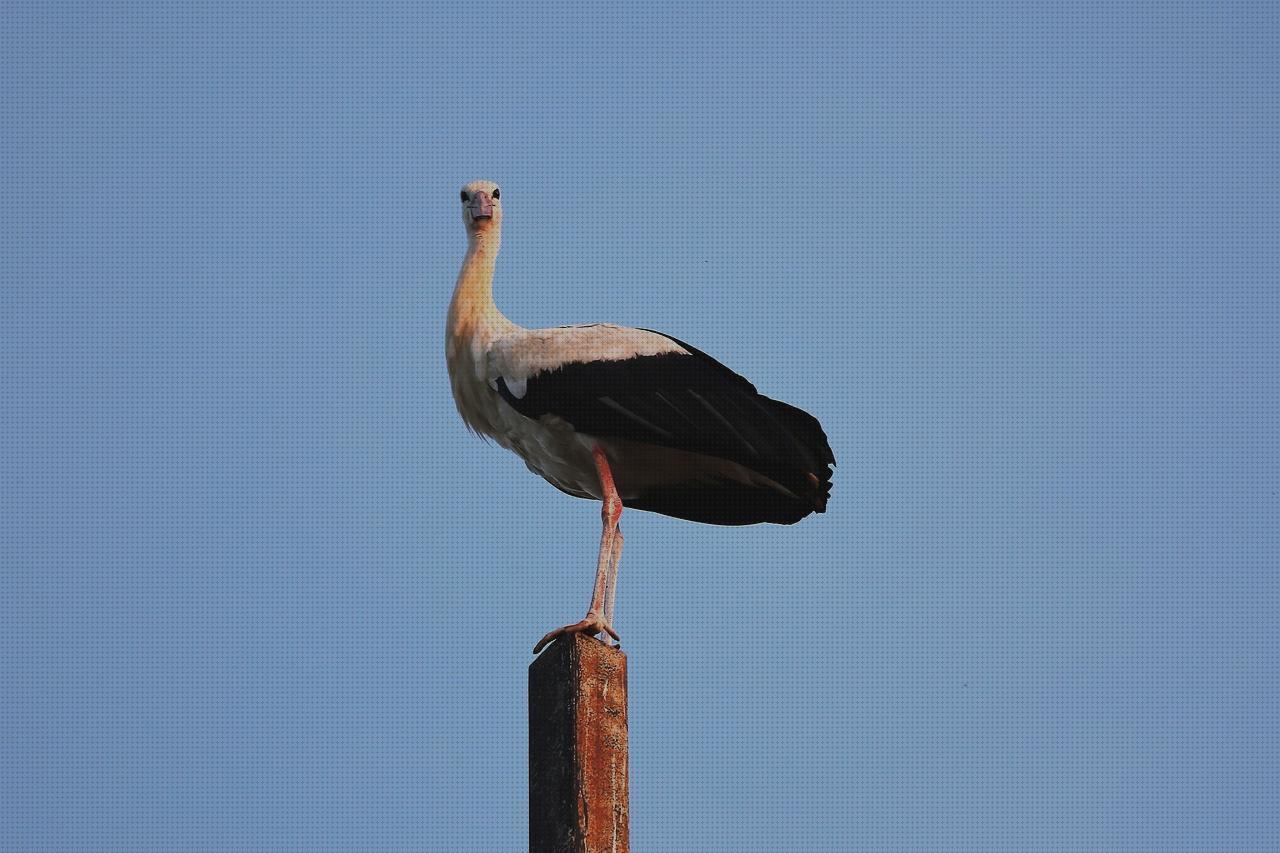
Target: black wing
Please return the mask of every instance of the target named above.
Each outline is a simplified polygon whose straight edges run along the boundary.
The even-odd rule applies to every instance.
[[[601,438],[621,438],[730,460],[773,480],[810,504],[806,511],[824,511],[829,493],[833,455],[819,422],[805,411],[760,395],[749,381],[704,353],[676,339],[663,335],[688,351],[615,360],[571,363],[527,378],[523,395],[518,398],[501,378],[496,388],[510,406],[529,418],[551,414],[563,419],[578,431]]]

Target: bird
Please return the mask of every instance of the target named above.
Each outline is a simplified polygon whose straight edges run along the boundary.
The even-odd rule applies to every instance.
[[[827,509],[835,460],[821,423],[805,411],[761,395],[748,380],[692,345],[657,331],[600,323],[529,329],[510,321],[496,306],[492,289],[503,219],[502,191],[495,182],[484,180],[466,183],[459,195],[468,243],[446,318],[446,362],[453,398],[466,428],[521,456],[527,468],[567,495],[601,502],[602,529],[590,604],[583,619],[548,632],[533,646],[535,655],[557,638],[578,633],[621,644],[613,622],[619,561],[624,541],[619,523],[624,506],[696,522],[721,525],[790,524]]]

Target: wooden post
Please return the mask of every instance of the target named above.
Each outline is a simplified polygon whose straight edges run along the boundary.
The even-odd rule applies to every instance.
[[[621,651],[580,633],[559,637],[529,666],[529,783],[530,853],[629,853],[629,841],[626,655]]]

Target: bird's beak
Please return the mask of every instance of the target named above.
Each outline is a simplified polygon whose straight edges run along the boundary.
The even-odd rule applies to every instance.
[[[473,220],[492,219],[493,215],[493,209],[492,202],[488,194],[482,191],[478,191],[473,194],[469,205],[470,215]]]

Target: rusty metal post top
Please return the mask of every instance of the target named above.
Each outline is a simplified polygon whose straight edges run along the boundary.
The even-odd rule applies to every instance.
[[[558,637],[529,667],[530,853],[626,853],[629,849],[626,656],[621,650],[580,634]]]
[[[585,658],[602,661],[619,660],[625,661],[626,656],[622,649],[580,633],[561,636],[554,641],[530,663],[530,671],[542,664],[568,656],[574,656],[580,659]]]

